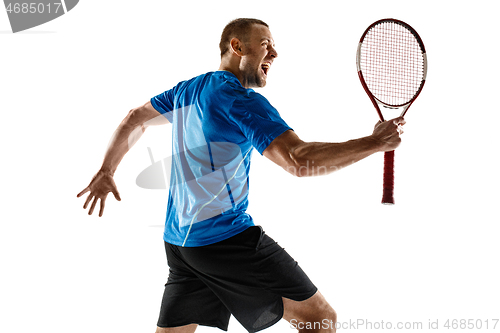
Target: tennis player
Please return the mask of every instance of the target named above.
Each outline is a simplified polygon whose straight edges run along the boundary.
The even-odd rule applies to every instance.
[[[126,153],[140,137],[148,126],[169,123],[173,126],[172,164],[164,236],[167,259],[170,270],[163,296],[156,333],[177,332],[194,332],[198,325],[217,327],[226,331],[231,313],[249,332],[256,332],[269,327],[284,317],[299,332],[335,332],[336,313],[294,259],[259,227],[246,212],[248,204],[249,172],[252,149],[256,150],[294,176],[314,176],[319,166],[325,175],[375,153],[395,149],[400,143],[400,132],[405,120],[398,118],[377,124],[371,135],[342,143],[303,142],[286,123],[275,108],[262,96],[251,89],[265,86],[270,69],[278,55],[268,24],[256,19],[236,19],[228,24],[223,31],[220,43],[221,63],[218,71],[210,72],[180,83],[171,89],[154,97],[142,106],[131,110],[116,130],[105,156],[102,166],[89,185],[77,197],[91,191],[84,204],[84,209],[91,203],[89,214],[93,213],[96,203],[100,199],[100,217],[103,213],[106,196],[111,191],[117,200],[121,200],[113,176],[118,165]]]

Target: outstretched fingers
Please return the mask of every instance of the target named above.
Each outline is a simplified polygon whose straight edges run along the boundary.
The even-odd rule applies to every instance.
[[[90,189],[91,188],[87,187],[79,193],[77,194],[77,198],[81,197],[81,196],[90,190]]]
[[[94,199],[92,203],[88,214],[91,215],[92,215],[93,212],[95,208],[98,198],[96,197],[94,197]]]
[[[121,198],[118,191],[114,191],[112,192],[116,200],[121,201]]]
[[[94,194],[90,193],[87,198],[84,204],[83,208],[86,209],[89,203],[93,197],[93,195]]]
[[[105,201],[109,192],[112,192],[116,200],[121,201],[120,195],[116,187],[116,185],[111,174],[101,171],[99,171],[93,178],[89,185],[76,196],[79,197],[88,192],[89,192],[83,207],[85,210],[90,205],[88,215],[92,215],[96,206],[98,201],[100,200],[99,211],[99,216],[100,218],[103,214],[105,206]]]
[[[99,217],[102,217],[105,206],[105,201],[108,194],[105,194],[100,200],[100,206]],[[115,196],[116,198],[116,195]]]

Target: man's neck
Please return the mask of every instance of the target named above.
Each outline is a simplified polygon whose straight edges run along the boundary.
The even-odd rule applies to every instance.
[[[246,85],[246,82],[243,82],[243,75],[242,75],[240,70],[239,69],[239,62],[237,63],[233,60],[234,61],[230,61],[229,59],[224,58],[221,62],[219,69],[219,71],[227,71],[235,75],[238,80],[239,80],[243,87],[248,88]]]

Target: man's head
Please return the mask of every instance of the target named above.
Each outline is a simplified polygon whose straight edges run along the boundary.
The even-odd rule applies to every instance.
[[[234,20],[227,24],[222,33],[221,40],[219,46],[221,53],[222,58],[230,49],[230,45],[231,39],[236,38],[244,43],[248,42],[248,40],[253,24],[262,25],[268,28],[270,27],[267,24],[261,20],[248,18],[240,18]]]
[[[261,20],[253,19],[237,19],[230,22],[225,28],[222,34],[220,43],[221,57],[222,58],[221,69],[229,71],[236,75],[244,87],[262,87],[266,85],[267,73],[273,61],[277,56],[277,52],[274,48],[274,41],[267,24]]]

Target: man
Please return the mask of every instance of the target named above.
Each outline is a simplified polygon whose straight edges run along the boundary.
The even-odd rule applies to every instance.
[[[144,105],[130,111],[117,129],[104,158],[102,167],[89,184],[78,196],[90,191],[84,209],[92,201],[89,211],[91,215],[99,198],[101,217],[107,193],[112,192],[117,200],[121,200],[112,176],[122,158],[150,124],[171,123],[173,127],[173,158],[164,238],[170,272],[163,298],[157,332],[194,332],[198,325],[214,326],[226,330],[231,313],[250,333],[262,330],[284,318],[301,332],[335,332],[336,313],[293,259],[259,227],[254,225],[252,218],[245,212],[248,204],[248,174],[252,150],[254,149],[296,177],[311,176],[320,168],[325,174],[349,165],[377,152],[393,150],[400,144],[400,133],[404,120],[400,118],[377,124],[372,135],[342,143],[304,143],[265,98],[250,88],[265,86],[270,67],[278,55],[268,25],[260,20],[250,19],[238,19],[229,23],[224,30],[220,41],[221,61],[220,69],[180,83],[173,88],[153,98]]]

